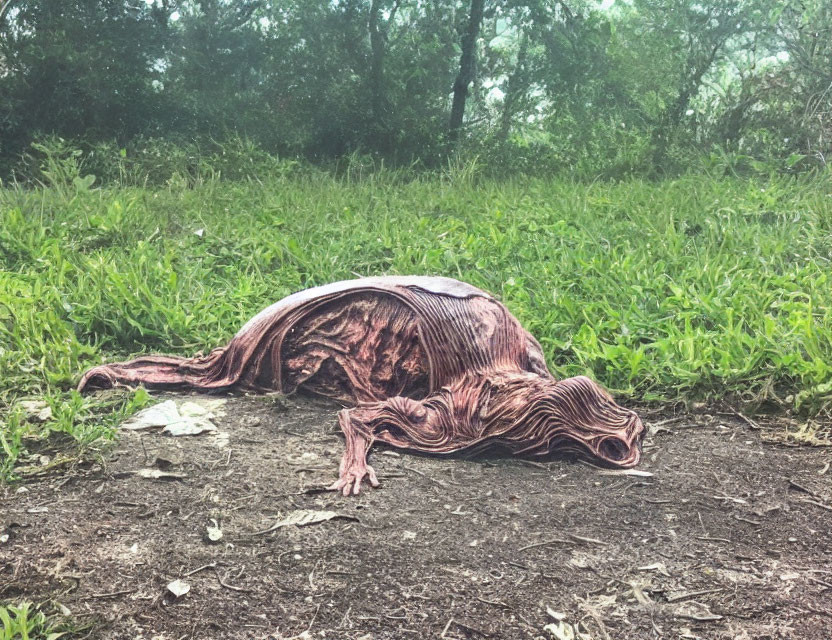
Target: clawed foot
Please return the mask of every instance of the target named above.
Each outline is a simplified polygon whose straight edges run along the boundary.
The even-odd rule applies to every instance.
[[[366,475],[372,487],[379,487],[380,483],[373,468],[365,463],[354,463],[346,467],[342,467],[340,474],[340,479],[328,487],[328,490],[341,491],[344,496],[355,495],[359,494],[361,483]]]

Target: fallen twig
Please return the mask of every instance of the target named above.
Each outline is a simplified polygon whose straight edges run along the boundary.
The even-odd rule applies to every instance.
[[[595,544],[604,546],[608,546],[608,543],[598,539],[586,537],[574,534],[569,534],[569,537],[576,541],[591,544]]]
[[[572,540],[568,540],[560,538],[555,538],[544,541],[527,545],[518,549],[519,552],[525,551],[534,548],[543,546],[547,546],[553,544],[573,544]]]
[[[716,542],[731,543],[731,541],[727,539],[723,538],[714,537],[706,536],[696,536],[696,539],[699,540],[711,542]]]
[[[794,488],[798,490],[806,493],[815,497],[817,497],[815,492],[805,486],[800,484],[793,479],[790,478],[788,481],[790,487]]]
[[[801,502],[812,504],[827,510],[832,511],[832,506],[827,505],[807,498],[804,498]]]
[[[447,632],[454,620],[453,618],[450,618],[443,629],[443,630],[440,635],[440,638],[445,638]]]
[[[722,494],[724,495],[714,495],[712,496],[714,499],[726,501],[731,501],[738,504],[747,504],[747,501],[743,499],[730,496]]]
[[[225,583],[220,575],[219,571],[214,566],[215,574],[219,583],[223,587],[234,591],[241,592],[251,592],[253,589],[240,587],[235,586]]]
[[[522,465],[541,469],[545,471],[550,471],[549,467],[541,463],[536,462],[522,459],[518,459],[515,461]]]
[[[683,415],[669,418],[656,422],[650,422],[648,426],[651,431],[659,428],[666,425],[675,423],[683,420],[687,417]]]
[[[81,600],[100,599],[114,597],[127,594],[132,593],[136,591],[135,589],[127,589],[113,592],[98,594],[92,594],[88,596],[81,598]]]
[[[750,418],[746,416],[737,410],[731,409],[731,411],[734,415],[742,420],[751,428],[755,430],[760,430],[763,428],[759,424]]]
[[[475,633],[484,637],[491,637],[491,634],[474,627],[468,625],[455,620],[452,622],[457,626],[466,631]]]
[[[806,578],[812,582],[819,584],[825,587],[823,591],[828,589],[832,589],[832,584],[816,578],[810,576],[806,576]]]
[[[702,614],[704,615],[692,614],[676,613],[673,617],[688,619],[693,620],[698,622],[702,622],[717,621],[723,619],[723,616],[715,614]]]
[[[445,482],[436,479],[418,470],[411,467],[406,466],[402,464],[400,465],[402,469],[415,473],[438,485],[443,488],[448,488],[448,486]]]
[[[212,563],[206,564],[188,572],[182,575],[183,577],[187,577],[209,568],[215,568],[217,563],[213,562]]]
[[[625,476],[642,477],[652,477],[655,475],[651,472],[634,469],[622,469],[612,470],[608,469],[606,470],[602,470],[598,473],[601,475]]]
[[[500,601],[492,601],[482,598],[478,596],[475,596],[476,599],[483,603],[495,606],[506,608],[510,608],[509,605]]]
[[[715,589],[710,589],[687,592],[667,597],[667,602],[669,603],[676,602],[707,594],[716,593],[724,590],[720,588],[713,588]]]

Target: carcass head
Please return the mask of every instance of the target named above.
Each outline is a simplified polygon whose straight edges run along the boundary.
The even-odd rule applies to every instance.
[[[639,463],[641,456],[641,443],[645,434],[644,426],[636,413],[617,404],[607,391],[588,377],[579,376],[559,381],[555,384],[552,398],[554,402],[550,438],[552,448],[572,450],[588,458],[616,467],[633,467]]]

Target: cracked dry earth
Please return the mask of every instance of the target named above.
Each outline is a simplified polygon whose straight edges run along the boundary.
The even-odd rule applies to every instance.
[[[730,416],[654,415],[640,471],[653,475],[623,475],[564,458],[534,463],[497,456],[473,460],[417,456],[376,448],[370,456],[383,486],[350,499],[319,489],[335,480],[343,444],[336,426],[337,405],[312,398],[229,397],[217,422],[220,433],[175,438],[152,432],[125,432],[103,461],[1,490],[0,531],[10,537],[0,545],[0,602],[30,600],[64,607],[90,638],[326,638],[330,639],[437,638],[653,639],[666,638],[829,640],[832,633],[832,477],[830,450],[764,443],[765,434]],[[342,517],[260,533],[300,509],[337,512]],[[191,588],[178,599],[165,587],[178,578]],[[136,470],[153,469],[170,477],[141,477]],[[222,540],[211,542],[206,528],[222,529]],[[165,395],[174,399],[200,401],[200,396]]]

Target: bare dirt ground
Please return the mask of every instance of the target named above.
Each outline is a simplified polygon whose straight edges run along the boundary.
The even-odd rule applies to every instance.
[[[623,475],[566,459],[539,463],[496,457],[475,460],[434,458],[374,450],[371,459],[383,484],[352,499],[318,490],[335,479],[342,448],[333,404],[301,397],[286,399],[231,397],[217,422],[221,433],[175,438],[155,433],[126,432],[105,459],[0,492],[0,533],[9,536],[0,546],[0,601],[49,601],[70,611],[73,620],[92,624],[85,633],[91,638],[346,638],[580,638],[585,639],[700,638],[828,640],[832,635],[832,480],[831,450],[766,444],[765,435],[736,417],[716,415],[647,416],[653,432],[646,442],[645,475]],[[261,533],[299,509],[336,512],[343,517]],[[177,599],[165,586],[178,578],[191,588]],[[157,479],[136,475],[143,468],[173,475]],[[215,524],[223,538],[212,543],[206,531]]]

